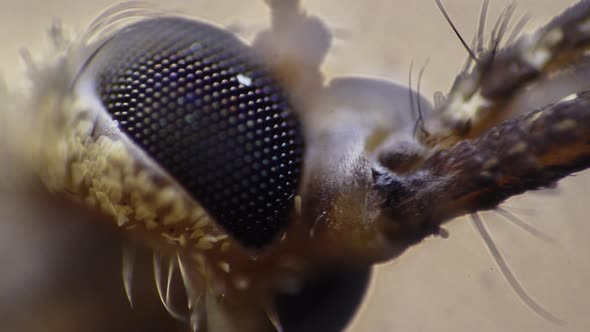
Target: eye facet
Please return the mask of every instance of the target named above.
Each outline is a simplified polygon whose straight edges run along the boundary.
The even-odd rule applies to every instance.
[[[104,44],[90,64],[93,70],[97,93],[105,108],[122,132],[149,155],[204,207],[219,224],[240,243],[248,247],[261,247],[269,243],[285,225],[298,186],[303,152],[303,136],[299,121],[287,98],[269,72],[257,58],[252,50],[231,34],[208,24],[181,18],[162,17],[133,23]]]

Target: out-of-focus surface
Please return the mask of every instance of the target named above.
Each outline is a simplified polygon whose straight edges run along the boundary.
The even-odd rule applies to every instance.
[[[507,208],[552,237],[554,242],[547,242],[533,237],[491,213],[484,215],[497,244],[517,276],[532,297],[565,322],[565,326],[555,326],[536,315],[520,301],[499,272],[483,243],[465,218],[449,225],[450,239],[430,239],[395,261],[377,267],[363,306],[351,326],[349,331],[590,331],[590,259],[590,225],[587,221],[590,208],[587,204],[590,181],[586,173],[562,181],[558,189],[546,193],[532,193],[507,202]],[[23,331],[60,330],[50,324],[60,315],[66,316],[86,312],[82,307],[66,307],[40,312],[44,298],[65,294],[84,297],[87,307],[106,293],[123,292],[116,260],[96,261],[97,255],[83,253],[98,251],[102,245],[110,258],[117,257],[118,244],[105,233],[91,240],[82,240],[91,233],[86,227],[77,228],[75,220],[62,216],[65,212],[44,204],[23,204],[13,192],[0,193],[0,330],[8,331],[18,327]],[[430,59],[421,87],[428,99],[437,89],[446,92],[465,59],[466,54],[432,1],[374,0],[309,0],[303,4],[310,13],[319,17],[334,31],[334,46],[324,65],[328,77],[360,75],[406,83],[411,60],[418,66]],[[4,0],[0,6],[0,26],[3,31],[0,70],[11,89],[23,70],[17,54],[21,47],[30,48],[33,54],[45,43],[46,31],[55,18],[80,31],[100,11],[113,2],[108,0],[76,1]],[[246,38],[268,25],[267,11],[262,0],[173,0],[164,7],[220,24],[240,26]],[[468,41],[476,31],[480,2],[469,0],[446,0],[447,10]],[[531,12],[532,18],[527,26],[529,31],[550,19],[573,2],[548,0],[518,0],[518,13]],[[113,325],[127,313],[123,296],[117,306],[94,309],[106,317],[112,313]],[[509,0],[493,1],[488,15],[491,25]],[[91,275],[110,275],[111,282],[99,283]],[[166,314],[158,311],[150,319],[157,321]],[[36,317],[28,314],[44,312],[53,317]],[[66,272],[57,273],[50,267],[57,264]],[[149,319],[145,316],[128,318],[134,321]],[[94,331],[106,331],[104,326],[95,326]],[[81,279],[65,279],[68,274]],[[57,280],[44,278],[46,273]]]

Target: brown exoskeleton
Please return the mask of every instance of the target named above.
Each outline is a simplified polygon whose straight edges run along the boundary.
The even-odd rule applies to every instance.
[[[170,46],[182,45],[190,37],[191,61],[210,59],[199,52],[213,42],[195,33],[207,28],[187,19],[169,21],[171,15],[143,8],[119,7],[101,16],[81,38],[63,48],[59,60],[44,67],[30,66],[35,84],[26,108],[32,115],[25,128],[37,134],[30,145],[15,152],[33,169],[50,191],[92,210],[133,238],[154,248],[154,271],[158,293],[169,312],[198,330],[255,331],[282,327],[272,301],[278,291],[297,293],[303,282],[334,266],[361,267],[393,259],[429,235],[445,234],[439,226],[455,217],[472,213],[476,224],[482,229],[476,212],[492,209],[511,196],[549,186],[564,177],[588,167],[590,125],[583,85],[557,91],[548,83],[534,88],[558,94],[551,105],[532,111],[523,103],[530,87],[567,71],[582,69],[588,40],[587,22],[590,4],[583,1],[534,34],[518,38],[509,46],[500,48],[512,10],[508,8],[494,27],[489,47],[485,47],[483,27],[470,51],[470,61],[445,98],[440,98],[431,111],[420,95],[396,85],[369,79],[345,78],[324,82],[319,67],[329,47],[330,34],[320,21],[304,12],[297,1],[269,1],[273,12],[272,28],[258,35],[251,49],[267,71],[260,76],[276,79],[269,86],[283,88],[303,130],[304,149],[294,142],[301,167],[288,175],[280,190],[295,184],[276,204],[286,208],[265,221],[251,219],[252,226],[223,214],[234,206],[208,200],[217,192],[201,192],[193,186],[190,171],[216,157],[212,155],[179,171],[173,167],[184,162],[164,153],[189,138],[168,131],[160,138],[177,137],[152,151],[154,141],[134,134],[127,127],[129,113],[142,112],[148,107],[125,105],[148,99],[155,110],[171,102],[150,94],[154,87],[126,60],[155,37],[155,55],[150,53],[136,68],[164,76],[163,87],[178,76],[173,67],[157,66],[178,60],[158,47],[171,39]],[[396,109],[366,107],[378,89],[401,105]],[[157,25],[165,20],[175,29],[186,23],[192,31],[188,36],[160,35]],[[133,256],[126,252],[123,273],[128,296],[132,298]],[[188,299],[188,309],[174,300],[173,280],[182,280]],[[238,72],[232,81],[242,90],[256,83],[248,71]],[[182,109],[190,98],[178,89],[170,109]],[[138,75],[138,97],[126,95],[126,78],[132,81]],[[161,122],[191,122],[204,108],[197,108],[197,112]],[[521,295],[533,309],[550,320],[555,318],[526,297]],[[248,148],[246,143],[218,149],[221,154]],[[204,88],[195,95],[204,100],[218,98]],[[307,32],[314,32],[320,45],[307,46]],[[210,103],[213,112],[239,112]],[[196,171],[196,180],[208,177],[205,171]],[[220,39],[231,38],[213,26]],[[233,48],[239,40],[228,39],[228,45]],[[220,191],[235,184],[228,180]],[[234,169],[218,178],[229,178]],[[136,37],[139,43],[124,44]],[[243,119],[228,117],[228,123]]]

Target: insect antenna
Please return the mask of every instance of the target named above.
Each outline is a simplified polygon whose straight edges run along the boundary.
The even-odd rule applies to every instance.
[[[463,46],[466,50],[471,58],[478,64],[479,60],[473,50],[469,46],[458,30],[455,25],[450,18],[441,0],[434,0],[440,11],[448,23],[451,27]]]
[[[494,260],[505,278],[521,300],[532,310],[538,315],[551,322],[558,325],[563,325],[564,322],[544,308],[528,294],[511,270],[498,248],[478,213],[474,213],[470,215],[474,226],[486,245]]]
[[[554,239],[533,226],[527,223],[513,213],[507,210],[500,207],[497,207],[494,211],[499,215],[533,236],[547,242],[554,242]]]

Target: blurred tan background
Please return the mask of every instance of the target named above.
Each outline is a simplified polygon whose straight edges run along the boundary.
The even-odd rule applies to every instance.
[[[533,237],[491,213],[483,215],[497,244],[515,273],[530,295],[551,312],[566,321],[565,326],[556,326],[537,316],[517,297],[496,267],[482,241],[467,220],[453,222],[448,228],[451,235],[448,239],[430,239],[394,262],[378,266],[363,305],[349,331],[590,331],[590,233],[588,192],[590,188],[590,174],[582,174],[564,180],[556,190],[526,195],[507,202],[507,208],[552,237],[554,242],[547,242]],[[310,13],[319,17],[335,31],[335,42],[324,68],[328,77],[358,75],[382,78],[406,84],[410,61],[419,65],[430,59],[423,81],[423,92],[429,100],[436,90],[446,91],[467,55],[431,0],[307,0],[304,5]],[[49,268],[41,265],[66,261],[60,256],[83,250],[80,246],[105,245],[109,240],[85,241],[81,239],[87,230],[78,229],[75,223],[67,223],[66,230],[56,229],[61,224],[48,225],[46,211],[40,217],[28,206],[21,206],[14,193],[2,193],[0,197],[0,285],[0,331],[10,331],[10,318],[27,317],[26,309],[34,309],[46,281],[40,273]],[[65,24],[80,30],[113,0],[68,1],[62,0],[2,0],[0,7],[0,25],[3,32],[0,70],[11,88],[23,70],[18,56],[19,48],[39,49],[44,42],[45,32],[54,20],[59,18]],[[252,37],[254,32],[268,25],[267,12],[262,0],[171,0],[164,6],[223,25],[239,25],[245,27],[245,37]],[[531,13],[532,18],[527,27],[529,31],[554,16],[573,2],[569,0],[519,0],[517,14]],[[446,0],[447,10],[469,41],[476,30],[481,1],[465,0]],[[89,303],[94,295],[112,290],[97,289],[81,280],[70,280],[67,286],[77,291],[86,289]],[[489,23],[493,21],[510,1],[494,0],[489,11]],[[28,331],[45,331],[50,325],[18,325],[29,327]],[[112,269],[113,280],[119,277],[119,270],[105,262],[105,268]],[[51,219],[60,219],[58,209],[43,206],[53,214]],[[77,314],[72,308],[62,308],[64,316]],[[96,326],[93,332],[106,330]],[[138,321],[147,317],[130,317]],[[45,221],[40,227],[34,221]],[[24,289],[14,287],[26,284]],[[112,311],[123,310],[113,306]]]

